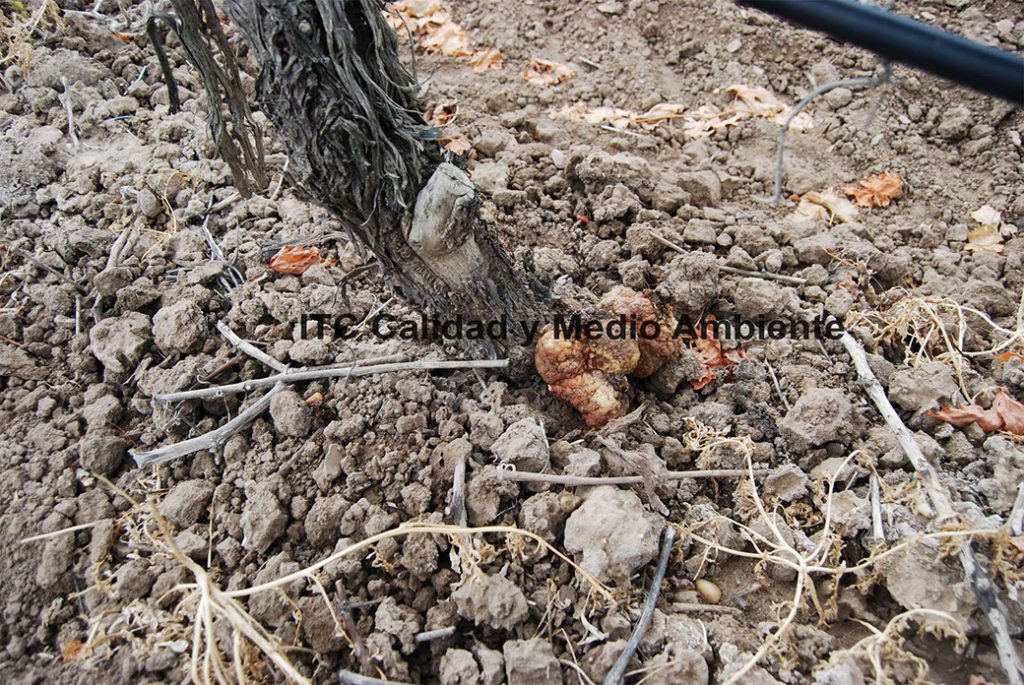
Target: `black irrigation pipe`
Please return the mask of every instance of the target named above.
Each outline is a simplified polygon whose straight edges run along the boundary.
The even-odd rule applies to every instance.
[[[1020,106],[1024,106],[1024,59],[1016,55],[971,41],[963,37],[872,6],[849,0],[736,0],[738,4],[765,12],[790,22],[873,52],[885,59],[910,66]]]

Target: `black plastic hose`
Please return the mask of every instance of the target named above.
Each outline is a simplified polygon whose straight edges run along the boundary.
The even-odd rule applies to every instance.
[[[962,37],[878,8],[849,0],[737,0],[738,4],[765,12],[812,30],[826,34],[840,41],[866,49],[886,59],[910,66],[1020,106],[1024,104],[1024,58],[992,47],[979,44]]]

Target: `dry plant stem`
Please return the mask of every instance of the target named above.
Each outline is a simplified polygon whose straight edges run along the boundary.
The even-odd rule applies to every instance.
[[[723,265],[719,265],[719,270],[730,274],[748,276],[761,278],[767,280],[771,280],[792,285],[801,286],[806,285],[807,281],[803,278],[781,274],[751,270]]]
[[[740,614],[744,613],[739,608],[728,606],[693,603],[674,603],[670,605],[672,609],[678,612],[700,612],[717,613]]]
[[[274,370],[280,373],[284,373],[289,369],[286,365],[263,352],[247,341],[244,340],[236,334],[225,324],[219,321],[216,325],[219,332],[235,347]]]
[[[434,640],[446,638],[451,636],[456,632],[456,628],[453,625],[448,627],[419,633],[414,636],[414,641],[418,643],[429,642]]]
[[[778,138],[775,181],[775,185],[771,202],[776,203],[781,199],[783,190],[783,167],[786,137],[792,121],[811,101],[817,97],[840,87],[867,87],[883,85],[891,80],[888,70],[879,77],[865,77],[837,80],[821,85],[813,90],[791,109],[781,130]]]
[[[508,359],[497,360],[437,361],[429,360],[383,363],[376,363],[382,359],[396,359],[392,356],[365,360],[346,365],[290,370],[263,378],[250,380],[232,384],[189,391],[157,395],[153,397],[154,401],[169,403],[188,399],[211,398],[220,398],[227,395],[248,392],[263,387],[280,383],[287,384],[327,378],[345,378],[376,374],[412,370],[445,370],[475,368],[504,368],[508,366]]]
[[[62,75],[61,82],[64,87],[63,93],[59,98],[65,108],[66,116],[68,120],[68,133],[76,152],[80,149],[80,143],[75,128],[73,105],[71,98],[71,91],[70,86],[66,79]]]
[[[864,348],[847,332],[839,339],[853,360],[860,379],[868,395],[890,428],[895,433],[899,443],[911,462],[937,514],[940,519],[956,519],[956,514],[947,491],[940,481],[937,472],[927,460],[913,436],[889,401],[884,390],[869,366]],[[960,547],[959,558],[967,579],[970,583],[991,630],[999,658],[1010,685],[1024,685],[1024,676],[1017,653],[1009,632],[1007,621],[1000,608],[993,582],[974,554],[971,544],[968,540]]]
[[[787,412],[791,410],[791,406],[783,391],[782,391],[780,382],[776,374],[774,369],[769,361],[765,359],[765,365],[773,382],[776,391]]]
[[[224,592],[225,597],[240,598],[285,586],[294,581],[306,578],[317,571],[349,554],[369,548],[383,540],[413,534],[439,534],[451,537],[482,534],[500,533],[524,536],[538,543],[575,570],[577,574],[589,584],[591,588],[612,604],[615,600],[614,594],[592,574],[583,569],[541,536],[519,527],[498,525],[475,527],[464,527],[441,524],[426,524],[413,522],[376,534],[336,552],[308,567],[271,581],[248,588]]]
[[[452,499],[450,510],[450,514],[455,525],[465,527],[467,523],[467,514],[465,504],[465,486],[466,464],[465,457],[461,457],[456,464],[454,469]]]
[[[779,274],[749,270],[730,266],[720,265],[719,270],[726,273],[762,278],[768,280],[773,280],[799,286],[806,285],[807,279]],[[655,240],[666,247],[680,253],[687,253],[685,249],[660,235],[656,234],[654,236]]]
[[[339,682],[345,685],[410,685],[397,681],[380,679],[362,675],[346,670],[341,670],[339,673]]]
[[[651,622],[675,538],[675,528],[668,524],[663,535],[662,546],[658,562],[649,592],[641,615],[627,644],[613,667],[604,678],[602,685],[620,685],[627,667],[649,627]]]
[[[1024,483],[1019,485],[1016,499],[1008,516],[1008,525],[1012,535],[1021,535],[1024,530]]]
[[[644,477],[638,476],[591,477],[580,476],[526,472],[504,468],[498,470],[499,478],[515,482],[538,482],[571,486],[615,485],[644,484]],[[750,473],[746,469],[720,469],[718,470],[668,471],[657,476],[658,480],[668,481],[681,480],[689,478],[712,478],[741,477]],[[754,475],[766,475],[768,470],[754,470]]]
[[[284,383],[279,383],[256,402],[222,426],[201,436],[146,452],[129,451],[139,467],[145,467],[165,462],[200,451],[213,449],[222,445],[232,434],[246,425],[263,413],[269,406],[273,397],[288,386]]]
[[[872,527],[874,539],[879,542],[884,542],[885,538],[881,509],[880,485],[877,475],[872,474],[870,484],[870,496],[872,511]]]

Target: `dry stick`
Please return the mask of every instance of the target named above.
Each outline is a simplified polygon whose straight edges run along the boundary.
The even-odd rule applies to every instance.
[[[466,527],[465,486],[466,461],[464,456],[459,458],[454,468],[452,498],[450,509],[450,514],[454,524],[462,527]]]
[[[1013,536],[1021,535],[1024,530],[1024,483],[1019,485],[1016,499],[1014,504],[1011,509],[1007,519],[1009,528]]]
[[[887,67],[885,72],[877,77],[865,77],[837,80],[821,85],[813,90],[791,109],[780,132],[777,145],[777,152],[775,182],[774,190],[771,202],[776,203],[782,198],[783,172],[783,167],[786,137],[790,126],[795,117],[815,98],[839,87],[871,87],[885,84],[891,82],[891,72]]]
[[[571,486],[614,485],[641,484],[645,480],[640,476],[624,476],[594,477],[576,476],[565,474],[548,474],[518,471],[510,469],[498,469],[498,478],[515,482],[538,482]],[[658,480],[669,481],[696,478],[742,477],[750,473],[745,469],[719,469],[717,470],[668,471],[657,475]],[[754,470],[755,475],[767,475],[768,470]]]
[[[362,675],[346,670],[341,670],[339,673],[339,682],[345,685],[410,685],[397,681],[380,679]]]
[[[414,642],[421,643],[449,637],[455,633],[457,627],[451,626],[448,627],[434,630],[426,631],[419,633],[414,636]]]
[[[774,385],[776,391],[787,412],[790,412],[791,406],[786,396],[782,390],[780,382],[770,362],[766,358],[765,365],[769,373]]]
[[[645,604],[643,611],[626,646],[613,667],[604,678],[602,685],[621,685],[627,666],[650,625],[666,570],[675,537],[675,529],[670,525],[665,528],[659,560]]]
[[[266,410],[274,396],[286,388],[287,383],[277,383],[266,395],[222,426],[203,435],[174,444],[146,452],[129,451],[138,466],[143,467],[161,463],[204,450],[209,450],[223,445],[232,434],[252,421]]]
[[[880,488],[879,480],[877,476],[872,474],[870,482],[870,496],[872,512],[872,526],[874,539],[879,542],[884,542],[885,538],[881,509]]]
[[[891,404],[869,365],[863,347],[847,331],[840,339],[853,361],[866,392],[890,428],[895,434],[899,443],[911,462],[937,514],[939,519],[955,519],[957,515],[952,505],[949,494],[939,480],[937,472],[924,455],[914,437]],[[968,539],[960,548],[959,559],[992,632],[1000,662],[1007,675],[1009,685],[1024,685],[1019,659],[1010,636],[1006,619],[1001,611],[993,582],[979,562]]]
[[[245,353],[276,371],[280,373],[286,372],[288,368],[285,364],[271,357],[261,350],[257,348],[252,344],[242,339],[230,329],[227,325],[220,321],[216,325],[219,332],[234,346]]]
[[[693,603],[674,603],[670,605],[672,609],[681,612],[701,612],[718,613],[739,614],[744,613],[738,608],[730,606],[716,605]]]
[[[153,400],[166,403],[199,398],[219,398],[227,395],[248,392],[258,388],[279,383],[288,384],[326,378],[351,377],[409,370],[436,370],[474,368],[505,368],[508,364],[508,360],[439,361],[427,360],[404,362],[376,363],[385,360],[395,360],[396,354],[386,357],[367,359],[345,365],[316,368],[306,368],[291,370],[266,377],[227,385],[153,396]]]
[[[762,278],[768,280],[773,280],[794,285],[801,286],[807,283],[806,279],[797,277],[745,269],[723,265],[719,265],[719,270],[728,273]],[[688,252],[682,247],[658,234],[654,234],[655,240],[664,246],[680,253]]]
[[[803,278],[781,274],[751,270],[724,265],[720,265],[719,270],[723,272],[738,275],[742,275],[761,278],[799,286],[806,285],[807,280]]]

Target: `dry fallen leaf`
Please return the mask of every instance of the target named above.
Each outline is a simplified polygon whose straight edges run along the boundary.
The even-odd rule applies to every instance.
[[[269,265],[272,270],[281,273],[295,275],[302,274],[310,267],[323,261],[320,252],[316,247],[296,246],[289,246],[285,245],[271,259]]]
[[[473,55],[467,34],[461,26],[452,22],[446,22],[436,26],[432,24],[430,29],[420,38],[420,45],[427,52],[437,52],[445,56],[460,57],[468,57]]]
[[[435,103],[429,105],[424,114],[424,118],[430,125],[440,127],[453,123],[458,113],[458,105],[453,101],[444,101]]]
[[[970,251],[987,251],[997,253],[1002,253],[1004,249],[1003,238],[1013,235],[1018,231],[1017,227],[1002,221],[1001,212],[988,205],[985,205],[971,213],[971,217],[981,225],[969,231],[966,249]]]
[[[445,148],[454,154],[459,155],[463,155],[468,153],[472,148],[472,144],[465,136],[459,135],[454,137],[440,138],[437,140],[442,143]]]
[[[830,224],[839,223],[851,223],[855,221],[859,213],[858,209],[850,201],[831,190],[821,192],[811,191],[800,197],[798,207],[786,218],[790,221],[796,223],[807,220],[816,221],[826,221]]]
[[[504,65],[502,53],[496,48],[488,48],[475,52],[470,59],[470,64],[475,72],[483,72],[492,69],[501,69]]]
[[[983,225],[969,231],[965,249],[969,251],[986,251],[996,253],[1002,253],[1004,250],[1003,239],[996,227],[991,225]]]
[[[962,428],[976,423],[984,432],[994,432],[1000,430],[1004,430],[1016,435],[1024,435],[1024,405],[1014,399],[1003,389],[999,387],[990,409],[985,409],[976,404],[947,407],[928,412],[929,416]]]
[[[619,129],[627,129],[633,127],[649,130],[654,130],[664,122],[685,117],[685,105],[672,103],[661,103],[654,106],[644,113],[640,113],[630,110],[605,106],[598,107],[588,111],[582,104],[569,105],[557,110],[552,113],[553,117],[585,122],[597,125],[607,125]]]
[[[567,64],[550,61],[537,58],[533,58],[523,72],[523,78],[527,81],[536,85],[551,87],[564,83],[575,75],[575,70]]]
[[[903,180],[898,174],[891,172],[883,172],[883,173],[867,177],[859,181],[860,187],[854,186],[847,186],[842,189],[844,193],[853,197],[857,205],[861,207],[887,207],[892,200],[901,198],[903,194]]]
[[[89,655],[90,650],[79,638],[71,637],[62,649],[62,660],[65,664],[85,658]]]
[[[694,390],[700,390],[716,379],[715,369],[724,368],[728,370],[740,361],[745,358],[745,353],[739,349],[727,350],[723,351],[720,341],[714,338],[711,333],[713,329],[712,324],[713,316],[704,325],[704,332],[692,341],[699,357],[703,360],[705,367],[705,375],[701,378],[690,383]]]

